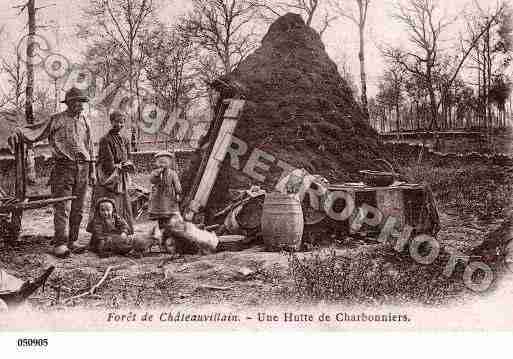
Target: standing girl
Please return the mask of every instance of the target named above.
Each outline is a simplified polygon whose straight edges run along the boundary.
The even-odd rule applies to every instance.
[[[152,191],[150,196],[149,215],[150,220],[157,220],[162,231],[174,215],[180,215],[179,203],[182,190],[180,181],[176,169],[176,162],[174,154],[166,151],[160,151],[155,156],[155,162],[157,169],[151,172],[150,180],[153,185]]]

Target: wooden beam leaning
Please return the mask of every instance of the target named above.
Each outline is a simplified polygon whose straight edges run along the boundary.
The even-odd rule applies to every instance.
[[[186,219],[190,219],[191,215],[197,213],[206,206],[216,180],[223,161],[231,144],[234,132],[246,101],[238,99],[227,99],[228,107],[224,113],[221,124],[213,145],[212,149],[208,155],[208,160],[196,190],[189,205],[189,209],[191,213],[186,214]]]

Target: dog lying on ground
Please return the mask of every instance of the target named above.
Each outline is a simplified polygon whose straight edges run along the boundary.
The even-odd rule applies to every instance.
[[[133,244],[133,251],[136,256],[141,257],[145,254],[150,253],[154,246],[159,246],[161,253],[168,253],[173,254],[175,253],[174,242],[173,238],[169,234],[166,230],[161,231],[156,224],[151,230],[147,236],[142,236],[134,239]]]

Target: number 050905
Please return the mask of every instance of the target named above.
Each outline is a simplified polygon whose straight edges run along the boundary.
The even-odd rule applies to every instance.
[[[46,338],[21,338],[17,340],[17,346],[20,347],[44,347],[48,346],[48,339]]]

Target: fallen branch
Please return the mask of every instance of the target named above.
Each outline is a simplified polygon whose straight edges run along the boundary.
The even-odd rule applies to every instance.
[[[49,287],[55,291],[62,290],[69,292],[73,292],[74,291],[70,288],[62,285],[55,285],[47,284],[48,286]]]
[[[134,260],[130,258],[125,258],[134,265],[139,266],[139,263]]]
[[[212,231],[218,229],[220,226],[220,224],[215,224],[213,225],[207,226],[203,229],[207,231]]]
[[[200,285],[199,287],[203,289],[207,289],[216,290],[224,291],[232,289],[232,286],[224,286],[206,285]]]
[[[194,265],[194,263],[189,263],[182,265],[182,266],[174,271],[175,272],[177,273],[182,272],[193,267]]]
[[[98,283],[93,286],[87,291],[81,294],[67,298],[64,302],[64,303],[90,295],[94,295],[96,290],[103,284],[110,273],[111,271],[119,269],[123,265],[117,265],[115,266],[109,266],[106,270],[104,274]]]
[[[168,262],[174,261],[172,260],[176,258],[174,257],[176,256],[173,255],[169,256],[163,259],[157,266],[157,268],[163,268],[165,264],[170,263]]]

